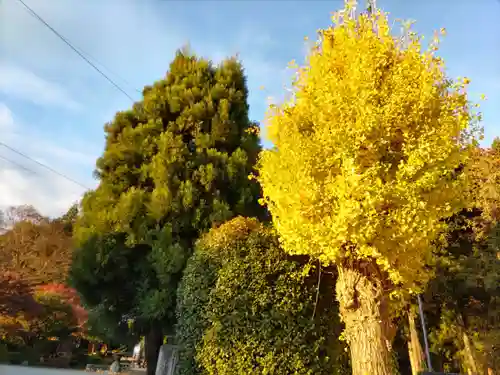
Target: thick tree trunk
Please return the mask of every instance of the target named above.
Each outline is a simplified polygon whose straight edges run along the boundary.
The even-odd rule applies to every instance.
[[[415,314],[413,310],[408,313],[409,327],[409,337],[408,344],[409,354],[412,372],[413,375],[417,375],[421,373],[424,369],[424,359],[422,347],[420,341],[416,327],[415,320]]]
[[[336,292],[340,307],[340,315],[345,325],[345,336],[350,349],[352,371],[352,375],[394,375],[396,371],[393,360],[391,344],[395,334],[395,327],[392,325],[388,311],[388,300],[381,282],[362,273],[359,266],[350,267],[338,266],[339,273],[336,286]]]
[[[153,324],[149,331],[145,337],[145,356],[147,364],[147,375],[155,375],[157,364],[159,352],[160,348],[163,343],[163,338],[162,329],[154,325]]]

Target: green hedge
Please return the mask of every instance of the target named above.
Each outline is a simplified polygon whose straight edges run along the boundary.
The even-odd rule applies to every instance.
[[[9,358],[10,360],[8,348],[6,344],[0,343],[0,364],[10,363],[9,362]]]
[[[281,249],[273,232],[255,220],[239,217],[211,231],[199,241],[194,254],[188,263],[178,293],[178,316],[177,337],[180,348],[179,375],[208,374],[226,375],[269,374],[339,374],[348,373],[347,354],[338,339],[341,331],[337,307],[333,296],[334,274],[321,272],[320,293],[317,293],[318,279],[318,267],[311,265],[306,258],[295,258],[287,256]]]

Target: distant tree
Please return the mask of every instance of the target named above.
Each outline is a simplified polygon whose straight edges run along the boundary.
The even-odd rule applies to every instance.
[[[491,148],[495,151],[497,152],[500,151],[500,139],[499,137],[495,137],[495,139],[493,140]]]
[[[56,337],[64,342],[72,342],[76,333],[81,334],[86,317],[86,313],[79,305],[75,291],[63,285],[66,281],[72,254],[72,220],[60,218],[52,219],[43,216],[30,206],[19,206],[2,211],[1,220],[2,233],[0,239],[0,340],[22,351],[25,357],[38,361],[39,356],[55,350],[53,337]]]
[[[271,108],[268,133],[275,147],[262,152],[258,180],[285,250],[291,254],[307,254],[318,259],[325,265],[336,265],[338,272],[336,291],[341,316],[346,326],[344,334],[350,348],[353,375],[387,375],[393,373],[392,341],[396,332],[393,318],[400,310],[397,302],[424,285],[433,274],[427,265],[445,232],[447,219],[462,209],[465,180],[461,167],[467,160],[475,134],[477,117],[468,101],[466,90],[468,80],[454,82],[445,75],[444,62],[435,55],[437,40],[424,52],[418,35],[408,31],[402,39],[395,38],[386,15],[378,10],[356,16],[351,12],[352,0],[347,9],[334,15],[334,26],[320,32],[320,41],[309,55],[307,65],[299,70],[294,85],[294,96],[282,106]]]
[[[38,224],[47,219],[38,212],[33,206],[29,205],[22,205],[18,206],[12,206],[0,211],[0,227],[2,231],[6,231],[12,228],[16,224],[20,222],[30,222],[34,224]]]
[[[500,149],[493,146],[490,148],[476,148],[467,169],[468,181],[468,189],[466,193],[469,211],[475,210],[479,210],[479,214],[470,216],[469,224],[473,225],[475,234],[484,239],[488,236],[490,232],[500,220]]]
[[[79,212],[80,212],[78,204],[74,204],[60,217],[54,220],[61,223],[65,225],[64,226],[65,231],[71,234],[73,233],[73,229],[76,222],[78,218]]]
[[[36,291],[38,295],[53,296],[57,296],[61,301],[70,306],[76,323],[76,327],[79,329],[82,329],[87,321],[88,317],[88,312],[82,307],[79,295],[77,294],[76,290],[63,284],[59,284],[51,283],[53,284],[48,284],[37,287]]]
[[[29,333],[36,336],[37,339],[49,339],[50,337],[65,338],[78,331],[78,318],[75,313],[75,307],[71,304],[66,295],[61,294],[62,292],[66,293],[66,288],[61,290],[44,287],[35,288],[34,295],[34,299],[42,306],[42,312],[34,319],[30,321],[29,328]]]
[[[428,320],[432,349],[443,361],[444,370],[456,372],[486,373],[487,368],[500,369],[498,339],[500,335],[500,263],[498,256],[500,249],[498,237],[499,230],[495,227],[489,241],[477,241],[473,236],[470,246],[464,246],[465,238],[461,239],[461,247],[452,247],[445,253],[439,256],[436,277],[430,282],[424,297],[425,314]]]
[[[73,284],[82,296],[88,307],[100,306],[118,323],[125,317],[132,317],[136,328],[146,333],[146,353],[149,375],[154,372],[159,348],[164,336],[175,325],[175,300],[177,285],[196,238],[211,227],[236,215],[259,215],[263,210],[258,205],[259,185],[247,179],[260,149],[256,126],[249,121],[246,81],[241,64],[234,59],[225,60],[217,66],[186,51],[178,51],[165,78],[144,89],[144,99],[136,103],[131,110],[117,113],[113,121],[105,126],[106,138],[105,151],[97,163],[96,175],[101,180],[98,188],[84,197],[76,230],[78,245],[72,269]]]
[[[436,254],[437,264],[435,276],[428,286],[424,299],[434,351],[445,360],[445,364],[450,370],[477,373],[487,372],[487,368],[499,369],[500,309],[500,233],[499,229],[500,217],[500,150],[493,147],[489,149],[476,148],[467,169],[469,183],[467,193],[468,207],[452,218],[447,247]]]
[[[0,307],[4,307],[0,312],[0,335],[8,342],[30,348],[37,346],[46,341],[56,338],[60,340],[70,339],[72,335],[80,331],[86,319],[86,315],[78,304],[78,297],[69,289],[61,285],[46,285],[30,288],[21,289],[19,283],[11,282],[10,286],[15,288],[15,293],[11,294],[7,300],[0,298]]]
[[[24,282],[34,286],[47,283],[65,283],[72,258],[72,240],[71,233],[62,221],[45,218],[31,208],[27,209],[21,208],[10,208],[5,216],[9,218],[8,228],[0,237],[0,262],[3,272],[10,272],[17,275]]]
[[[39,307],[32,295],[32,286],[21,279],[18,275],[7,272],[2,272],[0,275],[0,316],[5,316],[13,317],[23,311],[29,311],[34,313],[38,313]]]

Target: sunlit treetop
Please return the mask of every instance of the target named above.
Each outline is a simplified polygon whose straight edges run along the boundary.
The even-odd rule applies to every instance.
[[[467,167],[468,182],[468,189],[466,193],[468,200],[468,206],[469,210],[479,209],[481,214],[473,217],[470,223],[475,229],[476,236],[480,238],[484,238],[490,235],[490,231],[497,225],[500,220],[500,149],[498,139],[495,139],[490,149],[477,147],[472,154],[471,159]]]
[[[334,14],[332,26],[319,32],[319,40],[310,52],[305,66],[298,68],[292,98],[280,106],[270,107],[267,133],[275,147],[261,154],[258,178],[262,185],[264,196],[285,249],[292,254],[309,254],[327,264],[356,259],[374,258],[381,267],[388,271],[393,282],[410,287],[426,278],[423,266],[442,233],[444,220],[462,207],[465,177],[458,167],[465,163],[478,131],[479,113],[474,113],[465,91],[470,80],[463,78],[453,81],[446,76],[443,61],[436,55],[439,39],[437,33],[427,49],[422,46],[422,38],[408,28],[402,37],[393,36],[387,15],[379,10],[354,16],[349,7]]]
[[[248,91],[242,64],[235,58],[226,59],[217,66],[185,49],[178,51],[165,78],[144,89],[144,98],[130,110],[117,113],[113,121],[105,125],[106,143],[104,152],[97,162],[96,173],[100,180],[99,187],[85,196],[82,202],[82,214],[77,226],[76,237],[81,241],[93,234],[111,231],[127,233],[128,244],[147,242],[157,228],[169,228],[175,235],[195,240],[197,231],[202,231],[237,214],[252,215],[259,192],[258,185],[248,180],[247,175],[252,169],[260,149],[258,134],[254,134],[256,125],[248,119]]]

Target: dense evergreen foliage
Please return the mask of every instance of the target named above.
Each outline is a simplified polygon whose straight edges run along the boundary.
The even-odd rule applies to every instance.
[[[96,176],[101,180],[98,188],[85,196],[82,203],[82,213],[76,229],[78,247],[73,261],[72,280],[90,307],[101,306],[101,311],[110,311],[117,323],[122,319],[134,319],[134,326],[150,333],[148,348],[157,347],[163,341],[163,334],[174,325],[176,286],[197,237],[212,226],[238,215],[256,215],[263,210],[257,203],[259,185],[247,179],[259,151],[259,140],[254,131],[255,125],[248,120],[247,88],[243,68],[236,59],[227,59],[217,66],[186,51],[178,51],[165,78],[144,89],[144,99],[134,105],[131,110],[117,113],[113,121],[105,126],[106,146],[102,156],[97,162]],[[148,367],[155,367],[157,348],[148,354]]]
[[[468,185],[467,194],[468,208],[453,217],[448,238],[448,245],[436,254],[435,275],[425,294],[425,312],[430,322],[431,338],[433,349],[442,365],[454,371],[487,373],[487,368],[499,368],[500,330],[500,286],[499,225],[500,213],[498,209],[500,202],[500,150],[496,148],[494,143],[491,149],[477,148],[467,167]]]
[[[179,289],[178,319],[178,336],[181,347],[180,373],[185,375],[192,374],[341,374],[348,370],[344,349],[338,339],[341,332],[337,306],[328,290],[334,286],[331,270],[321,272],[307,261],[307,257],[291,257],[282,251],[273,230],[265,227],[255,220],[239,217],[211,231],[199,241],[194,256],[190,259]]]

